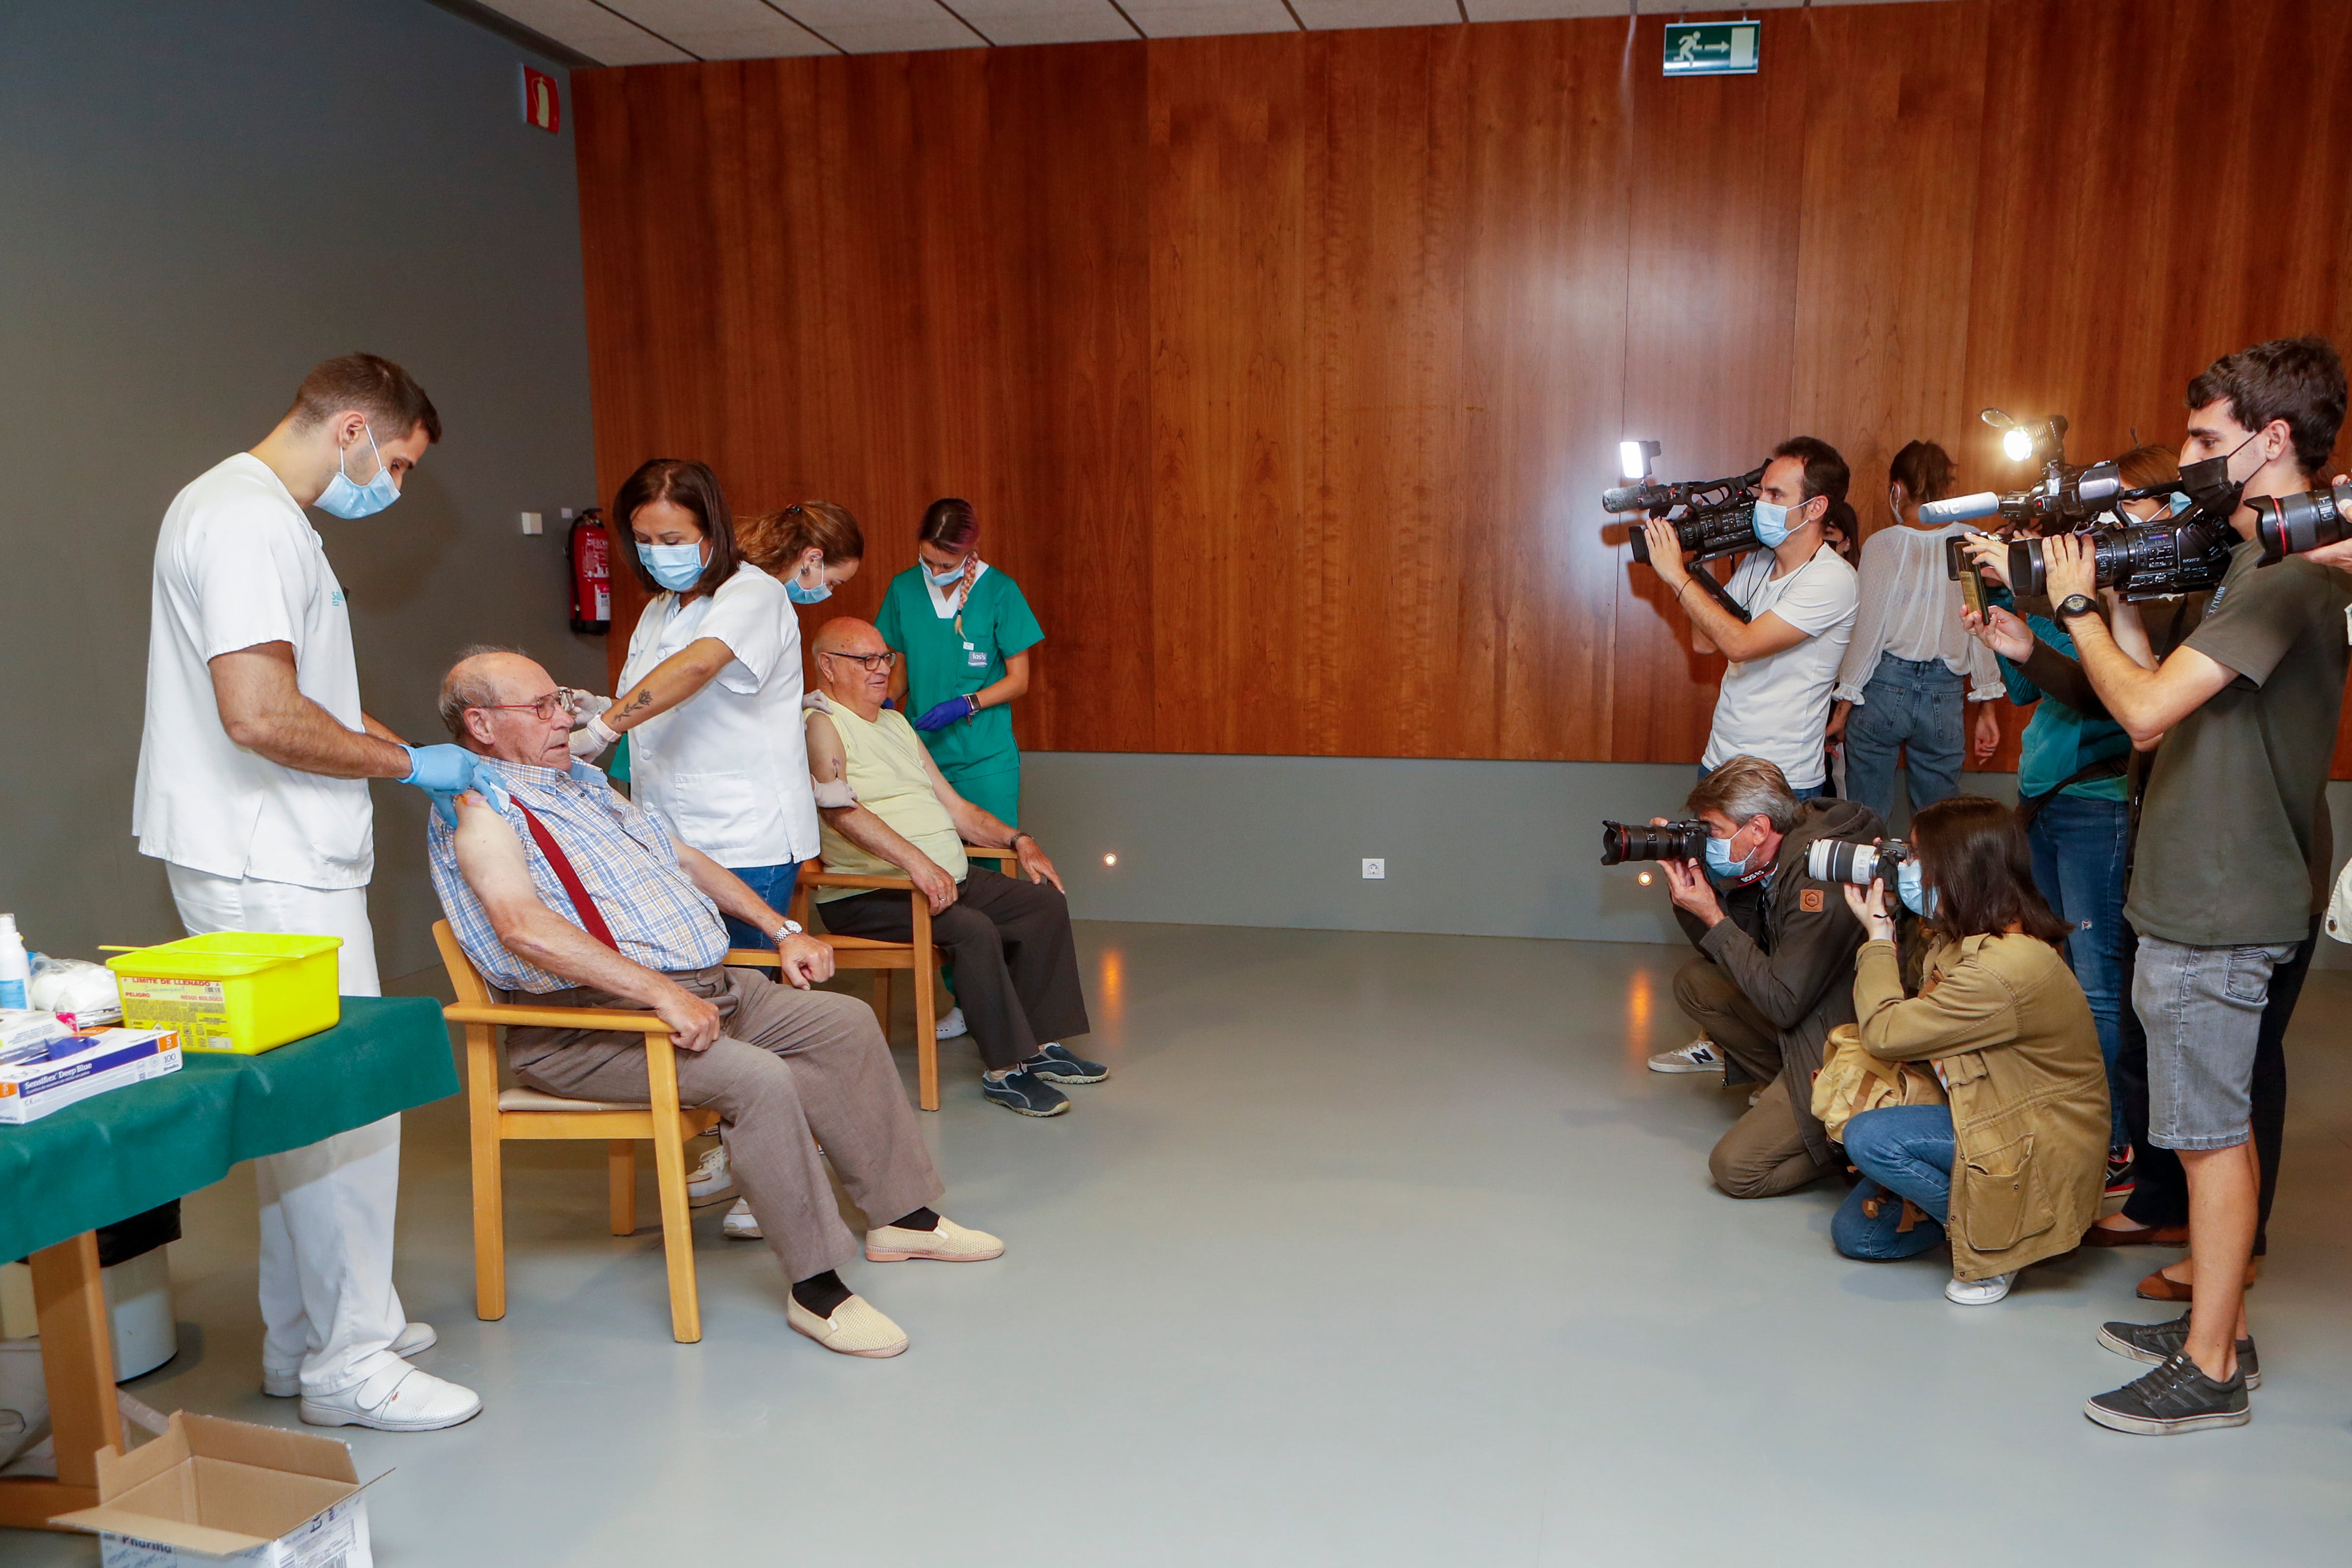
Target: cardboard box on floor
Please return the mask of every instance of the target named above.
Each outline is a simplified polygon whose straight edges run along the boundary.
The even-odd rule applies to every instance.
[[[103,1568],[214,1568],[226,1562],[245,1568],[373,1568],[364,1497],[347,1445],[334,1438],[177,1411],[163,1436],[125,1455],[109,1447],[98,1453],[100,1506],[54,1517],[51,1523],[100,1533]]]

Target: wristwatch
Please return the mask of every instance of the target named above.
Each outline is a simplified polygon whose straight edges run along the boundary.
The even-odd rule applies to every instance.
[[[2075,593],[2066,597],[2055,608],[2055,616],[2062,621],[2074,616],[2097,613],[2096,602],[2088,596]]]
[[[784,937],[803,935],[805,928],[788,917],[776,931],[771,933],[772,937],[780,943]]]

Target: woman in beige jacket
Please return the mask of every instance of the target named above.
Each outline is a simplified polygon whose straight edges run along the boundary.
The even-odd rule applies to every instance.
[[[1862,1044],[1876,1058],[1930,1062],[1950,1098],[1948,1106],[1895,1106],[1855,1115],[1843,1129],[1845,1153],[1864,1177],[1833,1219],[1832,1238],[1845,1257],[1885,1259],[1914,1256],[1949,1236],[1954,1269],[1945,1294],[1958,1304],[1989,1304],[2004,1298],[2019,1268],[2074,1248],[2100,1209],[2109,1129],[2107,1086],[2093,1014],[2059,946],[2071,934],[2033,889],[2029,847],[2011,810],[1992,800],[1958,796],[1922,809],[1913,819],[1915,858],[1901,878],[1904,902],[1926,919],[1931,942],[1917,997],[1904,993],[1883,883],[1845,891],[1870,938],[1858,952],[1854,996]]]

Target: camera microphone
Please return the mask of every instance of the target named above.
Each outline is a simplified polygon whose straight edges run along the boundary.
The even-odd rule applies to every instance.
[[[1980,492],[1923,503],[1918,510],[1922,522],[1939,525],[1995,516],[2001,510],[2002,497],[1996,492]]]
[[[1604,510],[1611,513],[1623,513],[1647,510],[1649,502],[1645,498],[1652,488],[1644,483],[1606,489],[1603,493],[1601,502]]]

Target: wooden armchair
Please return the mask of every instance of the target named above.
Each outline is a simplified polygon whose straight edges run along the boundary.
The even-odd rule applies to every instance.
[[[893,971],[912,971],[916,1005],[915,1036],[919,1069],[919,1105],[926,1111],[939,1110],[935,980],[938,965],[930,936],[931,916],[927,900],[906,876],[856,875],[826,871],[822,862],[800,874],[789,916],[805,928],[809,927],[813,888],[898,889],[908,890],[912,910],[912,940],[903,943],[810,931],[834,950],[836,968],[875,971],[873,1007],[887,1041],[890,1026]],[[1016,851],[966,846],[967,858],[1018,865]],[[730,953],[729,963],[756,962],[757,953]]]
[[[719,1121],[718,1110],[680,1108],[671,1028],[653,1013],[499,1003],[463,951],[446,920],[436,922],[433,931],[457,1000],[444,1017],[466,1026],[478,1318],[503,1319],[506,1310],[501,1144],[508,1140],[595,1140],[607,1142],[612,1234],[628,1237],[636,1227],[636,1143],[653,1142],[675,1341],[690,1344],[701,1339],[683,1143]],[[500,1043],[495,1031],[510,1026],[641,1031],[645,1034],[650,1100],[641,1104],[568,1100],[523,1089],[499,1089]],[[757,955],[730,953],[729,962],[751,962]]]

